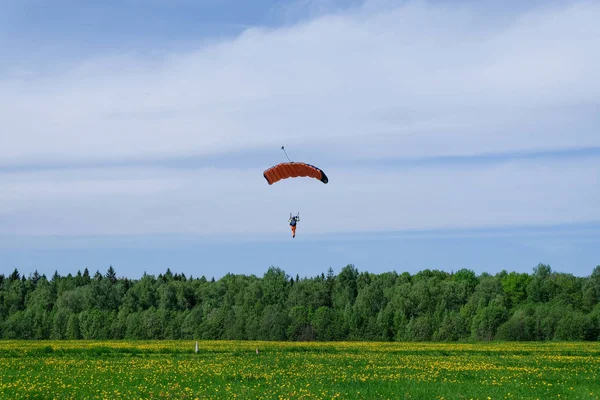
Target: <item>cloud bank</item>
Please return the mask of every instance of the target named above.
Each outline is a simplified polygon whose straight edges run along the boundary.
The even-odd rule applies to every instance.
[[[370,168],[334,168],[328,171],[332,179],[328,186],[314,180],[287,180],[270,186],[264,181],[261,169],[201,169],[188,171],[145,168],[122,168],[90,170],[83,179],[80,171],[43,173],[33,172],[14,174],[13,179],[1,185],[0,234],[134,234],[189,233],[206,235],[231,233],[252,235],[286,232],[288,212],[301,212],[302,229],[306,234],[458,228],[472,228],[490,226],[538,225],[580,223],[600,220],[600,160],[594,159],[546,162],[518,161],[480,167],[458,166],[450,168],[422,166],[383,171]]]
[[[207,45],[191,53],[167,54],[159,61],[139,58],[132,54],[117,55],[113,58],[91,59],[53,76],[0,82],[3,139],[0,154],[3,163],[136,157],[223,152],[287,144],[294,147],[339,146],[349,158],[388,156],[424,156],[599,146],[600,66],[599,26],[600,6],[596,3],[578,3],[531,11],[498,24],[492,15],[462,7],[436,6],[418,2],[396,7],[366,7],[350,13],[321,16],[303,24],[275,29],[250,29],[234,39]]]

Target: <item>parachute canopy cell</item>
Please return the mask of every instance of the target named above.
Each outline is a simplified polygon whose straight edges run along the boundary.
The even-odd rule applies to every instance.
[[[302,177],[308,177],[317,179],[326,184],[328,183],[328,178],[322,170],[312,165],[300,162],[287,162],[285,163],[281,163],[270,168],[264,171],[263,175],[269,184],[269,186],[283,179]]]

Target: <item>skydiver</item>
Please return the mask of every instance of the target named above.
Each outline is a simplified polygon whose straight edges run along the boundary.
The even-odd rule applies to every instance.
[[[297,216],[292,216],[290,212],[290,218],[289,220],[292,233],[292,237],[295,238],[296,227],[297,223],[299,220],[299,215]]]

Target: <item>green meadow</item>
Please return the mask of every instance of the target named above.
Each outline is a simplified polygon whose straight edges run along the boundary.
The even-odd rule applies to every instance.
[[[194,341],[27,341],[0,341],[0,397],[10,399],[115,399],[128,398],[219,399],[461,399],[547,399],[554,398],[577,399],[600,399],[600,343],[578,342],[433,343],[369,342],[274,342],[252,341],[199,341],[197,353]]]

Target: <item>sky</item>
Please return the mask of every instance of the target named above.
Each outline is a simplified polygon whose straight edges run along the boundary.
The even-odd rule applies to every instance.
[[[77,2],[62,0],[5,0],[0,7],[0,273],[74,273],[85,268],[104,273],[111,264],[119,275],[134,278],[166,271],[218,278],[229,272],[262,276],[270,266],[280,267],[290,275],[313,276],[351,264],[368,272],[472,269],[479,274],[506,271],[531,272],[538,263],[549,264],[554,270],[586,277],[600,261],[600,79],[600,3],[593,1],[516,1],[258,0],[251,2],[227,0],[112,0]],[[291,159],[322,167],[330,179],[328,185],[309,178],[288,179],[268,186],[262,171],[287,159],[282,145]],[[290,212],[301,215],[296,238],[292,239],[287,221]]]

